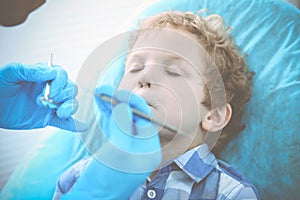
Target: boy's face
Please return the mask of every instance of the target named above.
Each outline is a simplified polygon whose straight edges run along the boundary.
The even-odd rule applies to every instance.
[[[160,121],[173,125],[189,134],[190,139],[164,129],[160,130],[161,145],[165,147],[171,145],[174,152],[174,147],[184,146],[182,142],[186,141],[185,151],[195,137],[195,134],[199,132],[202,119],[208,111],[201,103],[204,97],[203,88],[205,83],[202,76],[207,65],[206,62],[205,50],[192,38],[190,33],[174,28],[169,29],[151,30],[140,33],[129,54],[126,62],[125,73],[119,85],[119,89],[127,89],[138,95],[142,96],[147,102],[155,116]]]

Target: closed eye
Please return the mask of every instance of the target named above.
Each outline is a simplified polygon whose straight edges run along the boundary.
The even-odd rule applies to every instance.
[[[182,76],[178,73],[170,71],[166,71],[166,72],[168,75],[176,77],[177,76]]]
[[[127,68],[128,72],[133,73],[138,72],[144,69],[145,66],[142,64],[134,64],[127,66]]]
[[[165,72],[169,75],[175,77],[182,76],[183,72],[181,72],[181,71],[178,67],[174,66],[169,66],[165,68]]]

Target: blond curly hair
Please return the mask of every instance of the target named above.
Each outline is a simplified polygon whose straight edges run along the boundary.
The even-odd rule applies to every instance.
[[[225,88],[226,98],[226,102],[231,104],[233,113],[230,121],[226,127],[224,128],[222,133],[213,149],[214,153],[218,154],[232,138],[236,136],[245,127],[241,122],[243,110],[245,105],[249,100],[252,88],[251,83],[253,73],[248,71],[247,65],[244,60],[245,56],[242,56],[230,33],[231,28],[226,26],[221,16],[214,14],[205,17],[189,12],[168,11],[170,12],[164,12],[154,16],[152,16],[140,21],[139,26],[140,29],[157,28],[164,28],[169,25],[181,29],[185,30],[196,36],[199,43],[208,53],[210,60],[206,75],[205,74],[207,85],[209,85],[209,81],[215,81],[213,77],[209,79],[210,69],[218,69],[218,70],[223,80],[222,86],[214,84],[214,88],[204,87],[205,97],[202,103],[209,109],[210,109],[216,106],[223,106],[225,105],[212,104],[209,92],[213,92],[218,93],[220,87]],[[204,12],[203,9],[200,14]]]

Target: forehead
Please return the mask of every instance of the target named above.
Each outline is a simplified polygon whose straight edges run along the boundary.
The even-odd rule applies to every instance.
[[[150,54],[151,51],[153,55],[156,52],[166,56],[172,57],[176,59],[180,58],[190,63],[195,66],[207,66],[207,54],[204,48],[197,41],[195,36],[188,32],[180,29],[174,28],[154,28],[150,29],[145,29],[140,31],[136,33],[136,38],[131,49],[132,55],[146,56]]]

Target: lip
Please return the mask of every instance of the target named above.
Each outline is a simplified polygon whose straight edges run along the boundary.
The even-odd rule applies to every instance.
[[[147,104],[150,108],[157,109],[154,103],[152,102],[154,101],[152,101],[148,98],[143,97]]]
[[[144,93],[138,92],[136,92],[134,93],[141,97],[145,100],[148,106],[154,109],[157,109],[154,102],[156,101],[152,101],[151,97],[148,95]]]
[[[151,107],[155,109],[157,108],[152,104],[146,101],[149,107]]]

